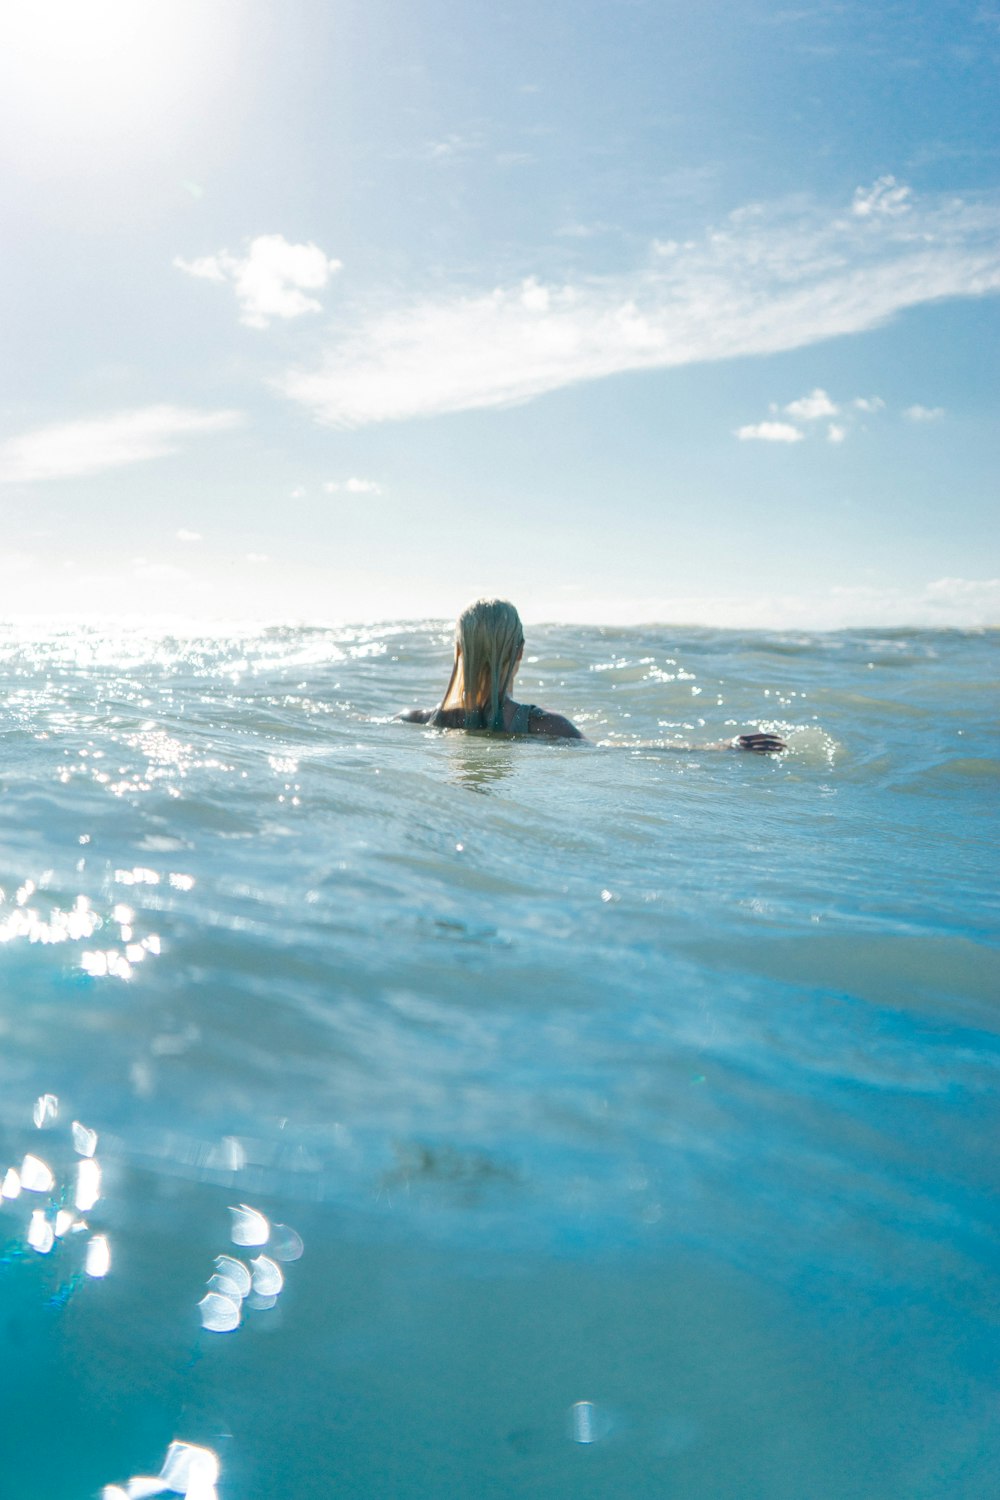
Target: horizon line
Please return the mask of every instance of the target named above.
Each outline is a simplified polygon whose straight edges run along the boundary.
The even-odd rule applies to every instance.
[[[236,633],[247,634],[278,630],[310,630],[325,631],[387,627],[453,628],[454,615],[396,615],[301,617],[216,615],[199,617],[162,614],[58,612],[40,611],[0,615],[0,630],[48,625],[53,631],[75,628],[162,632],[183,635]],[[1000,631],[1000,620],[941,623],[915,622],[907,619],[891,622],[873,620],[849,625],[707,623],[701,620],[643,617],[628,621],[564,619],[527,615],[524,619],[529,628],[625,631],[651,629],[695,630],[760,635],[802,634],[829,635],[875,632],[895,634],[986,634]]]

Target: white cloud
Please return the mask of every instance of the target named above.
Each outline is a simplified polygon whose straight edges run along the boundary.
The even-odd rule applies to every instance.
[[[939,421],[944,415],[944,409],[940,407],[930,408],[916,404],[904,410],[903,415],[912,422],[925,423]]]
[[[176,538],[181,541],[187,543],[192,543],[199,542],[203,539],[202,534],[185,528],[180,528],[176,533]]]
[[[544,313],[549,311],[551,303],[551,292],[533,276],[524,281],[521,292],[521,298],[523,306],[530,311]]]
[[[857,398],[838,405],[823,388],[816,387],[808,396],[799,398],[782,407],[775,401],[768,402],[768,411],[774,419],[783,413],[807,424],[804,429],[787,422],[776,420],[752,424],[736,429],[735,435],[742,440],[753,439],[792,443],[817,434],[817,428],[807,425],[837,415],[841,420],[827,422],[825,434],[827,443],[841,444],[857,422],[857,412],[876,413],[886,406],[881,397]]]
[[[284,394],[307,407],[319,422],[347,426],[518,403],[574,383],[630,370],[662,368],[800,348],[824,339],[874,328],[906,308],[948,297],[979,295],[1000,290],[1000,202],[934,199],[899,212],[874,207],[897,190],[882,183],[871,190],[868,212],[820,212],[817,208],[751,206],[730,216],[722,228],[656,253],[630,275],[587,277],[574,284],[547,285],[537,279],[475,293],[462,292],[373,309],[352,326],[337,327],[319,367],[290,370],[275,383]]]
[[[729,593],[595,598],[584,593],[570,599],[565,595],[549,600],[539,597],[532,610],[523,612],[526,619],[630,625],[643,620],[739,629],[756,628],[776,631],[918,627],[976,629],[1000,624],[1000,579],[944,578],[910,588],[866,584],[804,589],[801,593]]]
[[[896,182],[895,176],[887,175],[877,179],[871,188],[867,189],[860,187],[856,189],[852,205],[852,211],[856,216],[865,217],[876,215],[897,216],[908,212],[911,207],[911,189]]]
[[[331,493],[344,492],[357,495],[364,494],[379,495],[383,493],[382,488],[377,482],[369,479],[352,477],[344,481],[334,481],[326,482],[323,487],[326,492]]]
[[[943,577],[911,591],[895,587],[878,588],[865,586],[835,587],[829,591],[833,625],[878,624],[952,628],[977,628],[1000,624],[1000,578],[974,579]]]
[[[927,584],[924,597],[926,602],[932,609],[952,614],[960,610],[965,617],[983,624],[1000,624],[1000,578],[973,580],[951,577],[945,577]]]
[[[203,412],[161,405],[42,427],[0,443],[0,483],[24,482],[87,475],[169,455],[177,450],[180,440],[188,436],[232,428],[244,421],[241,413],[234,411]]]
[[[795,443],[803,440],[804,436],[801,430],[789,423],[774,421],[763,421],[756,424],[748,424],[737,429],[735,434],[741,441],[754,440],[785,443]]]
[[[810,395],[791,402],[784,409],[786,414],[794,418],[809,421],[838,414],[838,406],[833,403],[826,392],[817,387]]]
[[[232,285],[240,307],[240,321],[250,327],[265,328],[272,319],[290,319],[321,309],[321,302],[305,293],[323,290],[332,275],[341,269],[342,262],[327,257],[326,253],[313,243],[297,244],[289,242],[280,234],[258,236],[251,241],[244,257],[234,256],[226,250],[188,262],[177,256],[173,265],[192,276]]]

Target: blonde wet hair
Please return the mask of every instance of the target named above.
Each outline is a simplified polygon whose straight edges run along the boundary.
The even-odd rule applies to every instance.
[[[455,639],[455,661],[448,687],[434,718],[450,709],[462,708],[465,715],[465,728],[504,731],[503,708],[524,646],[524,632],[517,610],[509,601],[482,598],[466,608],[457,621]]]

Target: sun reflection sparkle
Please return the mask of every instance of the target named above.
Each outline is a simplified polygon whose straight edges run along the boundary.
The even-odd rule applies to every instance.
[[[140,1500],[169,1492],[184,1496],[189,1500],[218,1500],[216,1487],[222,1467],[215,1452],[209,1448],[175,1440],[169,1446],[158,1476],[137,1475],[131,1478],[125,1486],[106,1485],[101,1492],[101,1500]]]
[[[202,1327],[211,1332],[233,1332],[241,1325],[244,1306],[256,1313],[273,1309],[285,1285],[285,1275],[278,1261],[297,1261],[303,1253],[303,1241],[294,1229],[284,1224],[271,1225],[261,1212],[245,1204],[231,1208],[231,1239],[239,1245],[258,1245],[270,1242],[271,1255],[259,1254],[247,1263],[232,1255],[222,1254],[216,1257],[213,1272],[207,1282],[207,1290],[198,1304]]]
[[[56,1168],[30,1151],[24,1155],[19,1170],[11,1166],[3,1173],[0,1188],[0,1211],[21,1221],[18,1233],[28,1248],[46,1257],[58,1247],[59,1257],[81,1255],[66,1248],[68,1242],[89,1233],[88,1223],[78,1214],[95,1208],[101,1196],[101,1167],[93,1155],[97,1144],[97,1132],[75,1120],[64,1143],[55,1135],[51,1143]],[[111,1267],[111,1252],[107,1237],[100,1233],[90,1236],[83,1251],[82,1273],[92,1279],[103,1279]],[[31,1118],[36,1128],[45,1128],[52,1136],[60,1108],[58,1096],[44,1093],[35,1101]],[[19,1211],[15,1206],[23,1191],[43,1200],[42,1205]],[[80,1259],[59,1295],[66,1296],[80,1281]],[[65,1165],[67,1144],[77,1156],[74,1163]]]

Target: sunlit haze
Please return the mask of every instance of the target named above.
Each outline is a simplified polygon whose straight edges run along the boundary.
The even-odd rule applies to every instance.
[[[996,515],[1000,214],[997,97],[1000,20],[995,6],[704,4],[556,0],[544,6],[299,0],[228,7],[116,0],[38,0],[0,15],[0,175],[11,233],[0,292],[6,350],[0,416],[3,614],[277,622],[447,617],[481,592],[512,596],[528,620],[693,623],[772,628],[1000,624]]]

